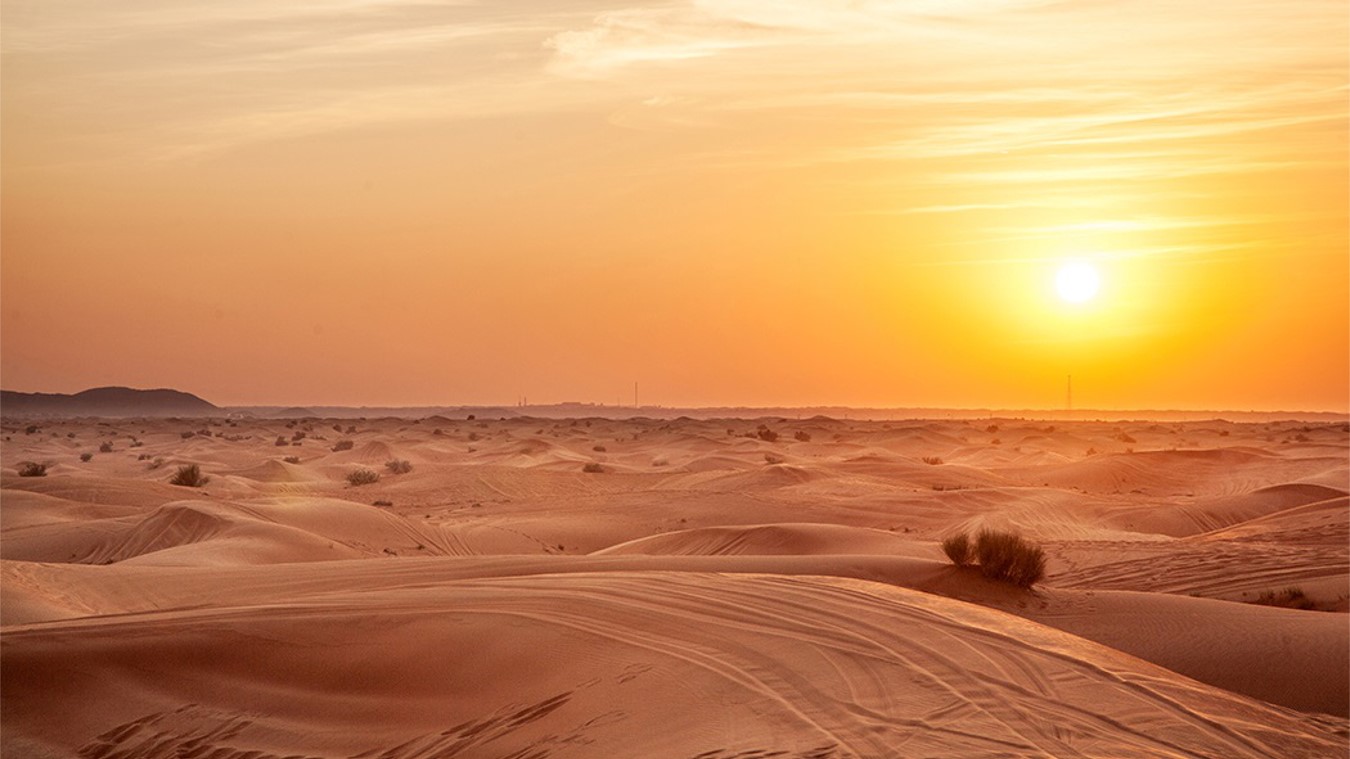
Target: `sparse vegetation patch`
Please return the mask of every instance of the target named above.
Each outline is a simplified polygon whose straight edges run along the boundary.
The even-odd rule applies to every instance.
[[[171,484],[188,487],[201,487],[208,483],[210,478],[202,474],[199,465],[195,464],[180,465],[177,471],[170,481]]]
[[[950,536],[942,542],[943,551],[956,566],[967,566],[973,562],[977,563],[982,574],[988,578],[1029,588],[1044,577],[1046,558],[1043,550],[1015,533],[995,530],[981,530],[973,544],[964,532]]]
[[[958,566],[968,566],[973,560],[973,547],[967,534],[963,532],[944,539],[941,544],[944,552],[953,563]]]
[[[353,486],[358,486],[372,484],[380,480],[380,474],[370,469],[361,468],[353,471],[347,474],[346,479],[349,484]]]

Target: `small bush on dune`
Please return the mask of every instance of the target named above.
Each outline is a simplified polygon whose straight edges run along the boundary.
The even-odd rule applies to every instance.
[[[280,447],[289,445],[287,439],[283,436],[278,436],[275,441],[274,445]]]
[[[405,460],[399,460],[391,460],[385,463],[386,468],[393,474],[405,474],[411,471],[412,467],[411,463]]]
[[[1030,587],[1044,577],[1046,558],[1041,548],[1026,541],[1014,533],[998,531],[982,530],[977,537],[975,552],[982,574],[992,579],[1010,582],[1022,587]]]
[[[607,452],[606,446],[602,445],[594,445],[592,450],[596,452]]]
[[[103,453],[109,453],[113,451],[113,446],[111,442],[104,442],[99,446],[99,451]]]
[[[201,487],[208,483],[210,478],[202,474],[199,465],[196,464],[180,465],[177,471],[170,481],[171,484],[189,487]]]
[[[941,544],[944,552],[953,563],[958,566],[968,566],[973,560],[973,548],[966,533],[962,532],[944,539]]]
[[[1272,606],[1302,610],[1317,610],[1318,606],[1312,599],[1308,598],[1302,589],[1298,587],[1290,587],[1280,592],[1268,591],[1263,592],[1254,603],[1261,605]]]
[[[297,456],[288,456],[283,458],[283,462],[290,464],[299,464],[302,460]]]
[[[588,462],[583,467],[583,472],[590,473],[602,473],[605,471],[602,465],[597,462]]]
[[[358,469],[349,473],[346,477],[349,484],[353,486],[359,486],[368,484],[372,484],[380,480],[380,476],[377,472],[367,469]]]
[[[17,468],[18,475],[22,477],[42,477],[47,475],[47,465],[35,462],[22,462]]]
[[[942,540],[942,550],[956,566],[967,566],[976,562],[982,574],[986,577],[1028,588],[1041,580],[1045,574],[1046,558],[1041,548],[1025,540],[1015,533],[989,530],[981,530],[973,544],[966,533],[959,533]]]
[[[940,465],[944,463],[943,459],[939,457],[931,456],[922,457],[922,461],[926,464],[931,465]]]
[[[184,431],[179,434],[182,439],[187,439],[193,437],[196,433],[192,431]]]
[[[80,454],[80,460],[87,463],[93,458],[93,454],[88,452]]]
[[[336,442],[331,450],[334,452],[338,452],[352,449],[354,445],[353,441],[347,439],[343,439]]]
[[[801,442],[811,442],[811,435],[804,431],[799,430],[794,433],[794,439]]]
[[[764,455],[765,462],[769,465],[775,465],[784,463],[785,459],[781,456],[767,451]]]

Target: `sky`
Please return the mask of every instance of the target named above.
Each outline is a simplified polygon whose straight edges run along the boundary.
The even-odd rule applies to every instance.
[[[220,404],[413,405],[631,401],[634,381],[648,404],[1063,408],[1070,374],[1076,407],[1112,409],[1346,410],[1350,392],[1350,7],[1341,0],[800,0],[394,2],[382,0],[0,0],[0,385],[16,391],[73,392],[93,386],[176,387]],[[1088,262],[1101,279],[1095,298],[1074,304],[1056,294],[1056,273],[1069,261]]]

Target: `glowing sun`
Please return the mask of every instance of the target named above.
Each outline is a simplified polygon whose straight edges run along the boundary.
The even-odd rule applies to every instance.
[[[1097,271],[1091,264],[1080,261],[1073,261],[1067,263],[1059,269],[1056,279],[1056,289],[1061,298],[1072,303],[1081,303],[1091,300],[1098,292],[1100,285],[1100,279]]]

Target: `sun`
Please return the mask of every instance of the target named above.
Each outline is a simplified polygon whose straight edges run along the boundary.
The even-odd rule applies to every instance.
[[[1100,287],[1100,278],[1097,271],[1091,264],[1081,261],[1070,261],[1062,266],[1059,270],[1056,277],[1056,288],[1061,298],[1071,303],[1084,303],[1095,297]]]

